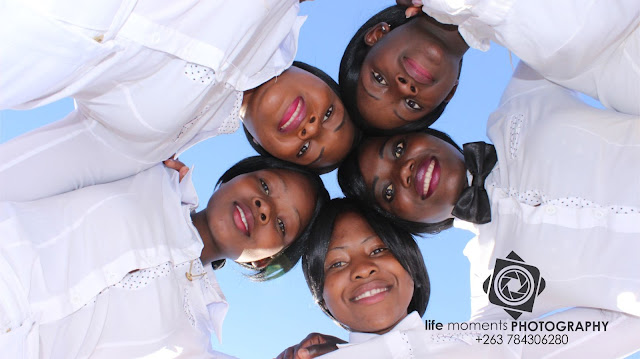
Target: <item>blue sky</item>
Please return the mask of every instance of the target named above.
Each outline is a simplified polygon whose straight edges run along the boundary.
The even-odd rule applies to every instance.
[[[336,325],[319,310],[308,291],[299,266],[284,277],[268,283],[254,283],[246,279],[237,265],[229,264],[215,273],[231,306],[223,327],[223,344],[214,343],[216,350],[245,359],[274,357],[285,348],[298,342],[310,332],[320,332],[347,338],[347,332]],[[517,60],[504,49],[495,45],[486,54],[472,49],[465,56],[460,83],[456,94],[442,117],[433,126],[448,133],[460,144],[471,141],[486,140],[485,125],[487,117],[496,106]],[[317,0],[301,4],[302,13],[310,16],[302,28],[297,59],[321,68],[337,79],[339,63],[344,49],[356,29],[375,12],[394,3],[387,0],[356,1],[352,0]],[[465,321],[469,316],[469,264],[462,251],[467,241],[472,237],[471,233],[453,229],[434,237],[418,239],[431,279],[431,299],[424,318],[444,322]],[[195,166],[194,180],[202,205],[206,204],[218,177],[231,165],[244,157],[255,154],[241,132],[216,137],[194,146],[179,158],[189,166]],[[0,111],[0,143],[28,130],[61,118],[73,108],[72,100],[65,100],[31,111]],[[342,195],[333,172],[322,177],[333,198]]]

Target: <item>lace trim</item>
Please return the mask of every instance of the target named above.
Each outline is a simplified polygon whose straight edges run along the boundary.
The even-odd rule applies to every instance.
[[[590,200],[578,197],[570,197],[551,199],[538,190],[532,190],[520,192],[512,188],[507,191],[508,197],[516,198],[519,202],[530,206],[553,205],[560,207],[573,208],[589,208],[606,210],[616,214],[636,214],[640,213],[640,209],[628,206],[610,205],[612,206],[602,206]]]
[[[184,74],[189,78],[194,81],[199,82],[205,85],[211,84],[214,81],[215,77],[214,78],[215,73],[213,70],[207,67],[192,63],[186,63],[184,70]]]
[[[196,328],[196,322],[195,317],[191,309],[191,304],[189,298],[189,289],[185,288],[183,295],[183,309],[192,327]]]
[[[240,117],[239,115],[242,104],[243,98],[243,92],[239,91],[236,91],[236,98],[233,109],[228,117],[226,118],[218,129],[218,134],[228,134],[233,133],[239,129],[240,125]]]
[[[519,142],[521,129],[524,117],[524,114],[515,114],[511,116],[510,123],[510,153],[511,159],[515,159],[517,157],[517,153],[519,146]]]
[[[169,261],[165,263],[155,267],[142,269],[129,273],[119,282],[113,285],[112,287],[129,290],[134,290],[145,287],[152,281],[157,278],[168,276],[172,270],[172,265]]]
[[[413,348],[411,347],[409,339],[406,333],[402,332],[401,331],[400,335],[403,341],[405,342],[408,353],[408,359],[416,358],[415,357],[413,352]]]

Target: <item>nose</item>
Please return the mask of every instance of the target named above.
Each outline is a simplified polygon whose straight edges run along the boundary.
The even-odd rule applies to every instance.
[[[263,224],[267,224],[270,222],[271,218],[272,207],[268,200],[261,198],[254,198],[253,201],[255,207],[256,207],[258,215],[258,219],[259,223]]]
[[[396,82],[398,89],[402,94],[410,96],[415,96],[417,93],[417,88],[411,78],[402,74],[398,74],[396,77]]]
[[[352,271],[352,280],[365,279],[377,273],[378,269],[374,262],[368,258],[364,259],[356,260],[352,259],[351,265]]]
[[[301,129],[298,134],[299,138],[303,140],[307,140],[312,138],[315,137],[319,129],[319,127],[317,119],[315,116],[312,116]]]
[[[399,167],[396,172],[398,177],[397,180],[403,187],[410,187],[415,167],[415,159],[409,159],[399,164]]]

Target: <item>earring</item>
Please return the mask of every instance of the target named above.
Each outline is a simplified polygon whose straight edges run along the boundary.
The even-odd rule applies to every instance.
[[[382,25],[382,30],[381,28],[382,33],[386,33],[387,31],[386,26],[384,25]]]

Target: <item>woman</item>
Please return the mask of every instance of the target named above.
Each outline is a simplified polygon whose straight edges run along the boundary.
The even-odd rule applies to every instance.
[[[476,325],[465,331],[452,329],[446,324],[440,329],[426,328],[422,318],[429,296],[430,288],[427,274],[420,250],[410,235],[351,201],[335,199],[321,211],[313,231],[317,236],[310,244],[303,257],[303,270],[312,295],[324,313],[349,332],[349,344],[337,338],[318,334],[311,335],[299,344],[284,351],[278,358],[309,358],[324,354],[324,358],[536,358],[556,353],[572,357],[589,356],[605,342],[611,340],[605,336],[614,333],[623,337],[624,332],[640,325],[640,319],[613,313],[583,308],[577,308],[546,318],[556,322],[563,320],[609,320],[608,333],[570,333],[569,345],[526,345],[507,338],[519,332],[510,330],[510,322],[483,323],[482,330]],[[617,340],[621,345],[601,357],[611,357],[629,353],[629,348],[637,348],[637,342]],[[497,341],[500,335],[505,339],[501,344],[488,345],[475,339],[490,335]]]
[[[27,203],[3,203],[0,241],[2,274],[0,291],[4,300],[0,312],[3,325],[0,345],[10,357],[73,357],[91,353],[92,357],[136,357],[181,349],[184,355],[212,357],[210,339],[213,331],[219,335],[227,304],[208,264],[229,258],[251,268],[255,279],[266,280],[285,274],[299,259],[309,233],[307,229],[328,197],[319,177],[305,169],[272,158],[250,157],[233,166],[221,177],[216,190],[204,211],[193,213],[198,201],[189,174],[179,184],[177,172],[158,166],[121,181],[88,187],[65,194]]]
[[[640,114],[637,99],[640,95],[640,73],[638,67],[640,33],[637,28],[640,10],[634,1],[622,1],[613,6],[604,1],[597,1],[586,6],[581,1],[559,8],[551,1],[541,3],[519,2],[496,2],[489,0],[468,4],[428,1],[422,9],[432,18],[413,8],[408,11],[408,15],[418,15],[407,19],[404,7],[396,6],[385,9],[372,17],[355,34],[344,53],[341,63],[339,81],[343,91],[343,97],[356,123],[366,131],[376,134],[390,134],[411,131],[428,126],[438,118],[456,91],[462,59],[469,46],[486,51],[491,40],[503,45],[546,78],[563,86],[580,91],[599,100],[606,106],[625,113]],[[408,5],[406,0],[398,4]],[[548,23],[554,26],[542,26]]]
[[[0,186],[8,190],[0,192],[0,200],[22,201],[42,198],[85,186],[118,180],[150,167],[210,137],[234,132],[243,121],[256,140],[268,152],[281,159],[322,170],[333,168],[344,158],[355,138],[354,128],[337,94],[332,91],[325,74],[319,77],[307,70],[320,71],[314,68],[291,67],[297,46],[298,31],[303,19],[298,17],[298,1],[282,1],[251,1],[240,5],[223,1],[173,3],[110,1],[100,5],[106,8],[90,16],[79,10],[61,15],[57,12],[74,1],[56,2],[57,9],[33,7],[31,3],[9,2],[3,14],[8,23],[24,29],[19,39],[7,33],[2,54],[7,73],[0,85],[0,97],[27,92],[26,97],[4,107],[29,108],[70,96],[75,99],[76,109],[63,120],[32,132],[0,146]],[[99,42],[93,39],[94,31],[76,23],[88,16],[87,22],[97,29],[110,25]],[[74,61],[81,63],[68,74],[58,68],[67,66]],[[26,177],[24,181],[14,181],[19,174]],[[56,78],[51,84],[45,85],[51,75]],[[67,160],[52,167],[61,157]]]
[[[466,149],[464,156],[452,142],[441,135],[433,136],[428,132],[369,139],[339,170],[339,180],[345,194],[365,200],[381,212],[398,219],[414,232],[435,233],[452,226],[455,215],[466,220],[455,222],[478,233],[464,251],[471,263],[472,319],[491,320],[505,315],[502,308],[489,304],[483,286],[497,258],[506,258],[512,250],[526,262],[538,268],[546,282],[545,292],[537,298],[531,313],[522,313],[523,318],[533,318],[557,309],[574,306],[587,306],[640,315],[633,298],[640,296],[638,272],[634,267],[638,260],[640,199],[638,192],[629,190],[639,185],[636,167],[628,165],[640,161],[637,117],[593,108],[585,104],[570,91],[546,80],[522,63],[506,90],[499,108],[491,115],[488,125],[488,135],[495,145],[498,165],[478,168],[487,178],[475,176],[472,181],[466,174],[465,164],[485,163],[490,157],[472,158]],[[484,145],[477,153],[490,150]],[[468,206],[476,201],[482,206]],[[480,199],[488,195],[486,203]],[[462,197],[467,204],[458,201]]]

